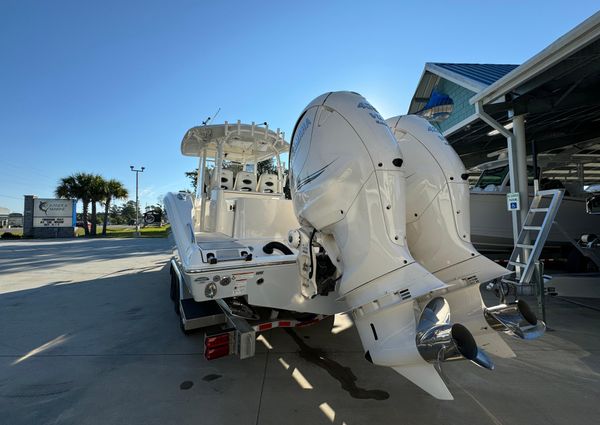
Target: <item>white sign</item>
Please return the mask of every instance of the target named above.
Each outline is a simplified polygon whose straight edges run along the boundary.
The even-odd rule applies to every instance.
[[[38,198],[34,200],[33,223],[33,227],[74,227],[75,203],[73,200],[67,199],[48,199]]]
[[[520,210],[520,197],[518,192],[515,192],[511,193],[507,193],[507,209],[510,211],[516,211]]]

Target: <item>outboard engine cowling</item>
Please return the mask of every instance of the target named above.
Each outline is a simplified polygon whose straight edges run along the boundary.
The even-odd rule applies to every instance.
[[[390,366],[437,398],[453,399],[435,368],[424,356],[433,349],[445,360],[464,357],[491,368],[481,349],[473,345],[473,337],[465,327],[447,322],[448,329],[433,324],[431,329],[420,329],[419,343],[421,348],[417,348],[417,321],[415,315],[420,309],[416,300],[427,294],[447,288],[446,284],[434,276],[412,257],[406,242],[406,179],[402,152],[389,127],[374,107],[364,98],[354,92],[334,92],[318,96],[302,113],[293,132],[290,153],[290,185],[294,209],[302,228],[290,235],[290,243],[297,244],[299,252],[297,259],[301,281],[300,293],[306,297],[329,295],[329,291],[322,291],[316,278],[319,263],[325,255],[332,266],[327,266],[336,285],[336,292],[350,308],[368,360],[379,365]]]
[[[415,115],[393,117],[386,121],[390,127],[404,155],[405,162],[403,166],[407,174],[406,200],[407,204],[406,216],[408,245],[414,258],[438,278],[448,284],[457,279],[467,279],[485,282],[507,274],[507,270],[480,254],[473,246],[470,240],[470,200],[468,175],[460,158],[436,127],[423,118]]]
[[[452,287],[443,295],[451,308],[453,318],[468,328],[473,334],[476,341],[492,353],[505,357],[511,357],[515,354],[495,332],[500,331],[522,338],[533,339],[543,334],[546,325],[536,320],[528,324],[522,317],[536,317],[522,300],[513,306],[502,305],[485,309],[478,285],[500,277],[510,272],[477,252],[470,240],[470,196],[467,173],[459,156],[435,126],[421,117],[414,115],[393,117],[387,120],[404,156],[404,167],[407,173],[406,196],[407,207],[406,216],[408,246],[415,260],[435,276]]]

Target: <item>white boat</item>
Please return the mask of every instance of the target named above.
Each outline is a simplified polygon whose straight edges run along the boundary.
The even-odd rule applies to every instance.
[[[189,292],[195,301],[199,302],[243,296],[249,305],[272,307],[299,312],[331,314],[344,309],[330,298],[306,299],[296,292],[300,286],[295,251],[287,245],[288,232],[299,227],[290,198],[286,200],[283,191],[285,177],[279,159],[280,154],[287,153],[290,147],[281,132],[252,124],[238,124],[211,125],[191,128],[184,136],[181,147],[182,155],[199,157],[198,193],[168,193],[164,200],[177,249],[177,263]],[[256,165],[263,160],[277,160],[279,173],[258,175]],[[234,175],[233,171],[223,167],[228,163],[240,164],[243,170]],[[210,162],[213,166],[210,173],[206,170]],[[286,281],[286,285],[274,284]]]
[[[507,208],[506,194],[510,192],[510,185],[507,159],[500,159],[481,164],[470,171],[480,173],[471,190],[470,202],[471,214],[471,238],[478,250],[487,254],[504,253],[512,250],[513,244],[512,217]],[[595,173],[588,175],[588,180],[578,179],[576,171],[571,171],[571,176],[563,162],[564,174],[558,174],[556,169],[552,167],[552,154],[540,155],[539,167],[541,174],[541,189],[562,189],[566,192],[546,244],[547,252],[565,257],[575,249],[572,244],[585,234],[598,234],[600,230],[600,216],[586,213],[586,199],[592,194],[584,190],[585,185],[600,177]],[[530,186],[529,201],[533,199],[533,167],[528,165]],[[600,161],[598,159],[587,157],[588,161]],[[593,170],[587,168],[588,172]]]
[[[366,360],[378,365],[390,367],[438,399],[453,399],[436,367],[442,361],[466,360],[491,370],[495,365],[485,352],[505,358],[515,355],[497,331],[528,340],[542,335],[546,327],[521,300],[488,308],[483,305],[478,285],[506,274],[506,270],[478,253],[470,242],[468,183],[460,177],[466,172],[458,156],[435,128],[419,116],[397,117],[386,122],[366,99],[353,92],[332,92],[318,97],[304,109],[294,129],[290,151],[290,175],[291,201],[283,195],[284,176],[278,160],[278,174],[257,176],[257,162],[287,153],[289,146],[280,132],[252,124],[214,125],[190,128],[181,144],[182,154],[199,158],[198,194],[172,193],[164,198],[176,246],[172,267],[171,293],[184,330],[199,316],[196,328],[226,322],[232,328],[205,335],[205,356],[209,359],[236,352],[242,359],[254,354],[255,333],[276,327],[304,324],[298,314],[326,315],[345,312],[351,315],[363,345]],[[231,162],[242,166],[235,176],[231,169]],[[187,314],[193,309],[203,312],[193,318]],[[209,174],[205,167],[209,161],[214,162]]]

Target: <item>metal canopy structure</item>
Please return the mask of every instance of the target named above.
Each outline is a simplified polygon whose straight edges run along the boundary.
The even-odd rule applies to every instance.
[[[579,150],[578,143],[587,143],[599,136],[600,104],[598,96],[600,91],[600,11],[523,64],[472,97],[469,101],[475,108],[477,119],[448,138],[467,166],[481,161],[484,155],[506,145],[509,160],[510,190],[519,194],[521,205],[528,205],[528,190],[527,152],[533,153],[533,160],[537,161],[537,152],[546,152],[569,146]],[[515,242],[527,215],[527,210],[523,208],[518,212],[513,211],[513,233]],[[578,165],[579,178],[583,181],[584,167]]]
[[[203,227],[205,217],[206,199],[205,184],[207,177],[206,165],[209,160],[214,160],[214,171],[210,179],[210,188],[217,191],[221,186],[221,174],[224,166],[223,161],[237,162],[244,165],[248,163],[253,164],[253,175],[257,177],[257,164],[262,161],[275,158],[277,165],[277,187],[280,192],[283,187],[283,170],[280,155],[289,151],[289,144],[285,139],[285,135],[279,128],[275,131],[269,129],[267,123],[261,124],[243,124],[238,120],[236,124],[225,123],[218,125],[206,125],[194,127],[188,130],[184,136],[181,145],[181,154],[199,158],[197,174],[198,178],[196,198],[202,198],[200,218]]]
[[[489,160],[502,151],[506,151],[509,165],[510,191],[519,193],[520,205],[528,206],[528,189],[527,155],[535,152],[534,159],[544,159],[546,176],[563,180],[574,179],[590,184],[600,183],[600,161],[597,156],[600,142],[600,12],[598,12],[521,65],[455,64],[428,63],[409,107],[409,113],[419,113],[434,91],[441,91],[452,98],[454,108],[447,121],[436,124],[459,155],[468,169]],[[527,213],[526,209],[513,212],[513,233],[515,241]]]
[[[535,142],[538,152],[561,153],[560,148],[579,143],[592,141],[600,135],[600,13],[597,13],[523,64],[481,91],[470,99],[470,104],[479,104],[483,111],[504,127],[509,127],[513,116],[525,115],[525,137],[527,141],[527,153],[531,153],[531,142]],[[447,137],[469,168],[486,160],[488,154],[506,147],[506,137],[499,131],[494,132],[490,125],[482,120],[476,120]],[[582,151],[588,146],[581,146]]]
[[[257,162],[274,157],[289,150],[289,144],[285,140],[285,136],[278,128],[277,131],[269,130],[268,126],[262,127],[255,124],[243,124],[239,121],[235,124],[210,125],[194,127],[187,131],[181,143],[181,153],[186,156],[215,158],[221,148],[224,153],[224,159],[239,162]]]

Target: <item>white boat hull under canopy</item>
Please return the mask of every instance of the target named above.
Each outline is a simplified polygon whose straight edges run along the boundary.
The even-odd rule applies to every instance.
[[[476,248],[484,253],[503,252],[513,250],[513,232],[511,212],[507,210],[506,193],[498,192],[471,192],[470,197],[471,225],[471,239]],[[600,216],[587,214],[585,199],[565,196],[559,209],[555,222],[551,229],[545,247],[552,249],[558,249],[564,247],[568,250],[573,249],[570,241],[577,241],[581,235],[600,232]],[[529,195],[530,203],[533,197]]]
[[[552,248],[557,254],[568,255],[569,251],[575,249],[571,244],[585,234],[598,234],[600,230],[600,216],[586,213],[586,200],[592,193],[588,191],[590,185],[597,181],[600,145],[595,139],[588,142],[560,148],[546,152],[537,154],[536,170],[534,170],[533,158],[528,158],[527,168],[529,188],[529,201],[527,205],[521,205],[521,209],[528,209],[533,197],[534,173],[539,180],[539,189],[564,189],[564,196],[556,218],[548,236],[545,246],[547,250]],[[470,200],[472,241],[481,252],[505,254],[513,249],[513,235],[512,214],[507,208],[506,196],[510,189],[510,174],[506,150],[493,153],[498,155],[498,159],[481,164],[470,170],[471,175],[479,174],[471,190]]]

